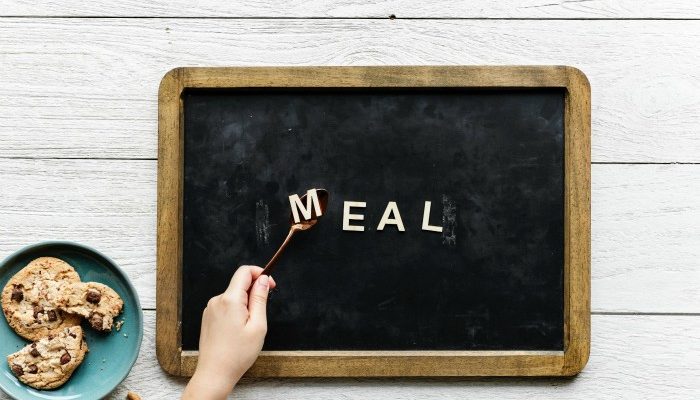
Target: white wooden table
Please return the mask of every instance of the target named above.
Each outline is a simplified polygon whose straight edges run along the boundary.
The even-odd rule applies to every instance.
[[[575,379],[352,379],[262,380],[242,382],[233,397],[247,399],[334,398],[355,399],[493,398],[497,399],[700,398],[700,3],[693,0],[673,0],[650,2],[599,0],[572,2],[560,0],[374,1],[275,0],[264,2],[227,2],[175,0],[75,1],[0,0],[0,258],[25,245],[49,239],[71,240],[91,245],[109,255],[128,273],[139,292],[145,315],[145,336],[138,364],[112,397],[121,398],[131,389],[150,399],[170,399],[178,396],[187,380],[166,376],[159,368],[154,353],[157,88],[162,75],[175,66],[501,64],[568,64],[582,69],[591,81],[593,122],[592,353],[588,367]]]

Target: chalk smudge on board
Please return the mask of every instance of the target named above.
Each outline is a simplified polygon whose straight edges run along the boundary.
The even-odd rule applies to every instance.
[[[442,198],[442,244],[453,248],[456,244],[456,235],[455,230],[456,216],[457,212],[455,202],[450,197],[443,193]]]
[[[269,208],[267,204],[262,200],[258,200],[256,203],[255,222],[256,240],[258,247],[262,247],[269,244],[270,229],[269,214]]]

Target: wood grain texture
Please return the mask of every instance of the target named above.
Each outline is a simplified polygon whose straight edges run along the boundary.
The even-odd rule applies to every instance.
[[[250,399],[382,399],[390,400],[487,398],[510,399],[577,399],[586,400],[600,398],[693,399],[700,390],[700,318],[684,316],[626,316],[594,315],[592,323],[592,349],[590,361],[585,370],[575,378],[506,379],[502,378],[480,379],[457,378],[443,379],[287,379],[243,380],[237,387],[232,398],[245,400]],[[123,400],[128,391],[134,391],[149,400],[178,398],[188,379],[169,376],[159,368],[155,354],[155,312],[147,310],[144,314],[145,334],[139,359],[128,377],[109,398]],[[0,400],[10,399],[0,391]]]
[[[194,2],[183,0],[168,1],[164,0],[148,1],[128,0],[117,3],[103,0],[90,2],[76,1],[56,1],[8,0],[3,3],[0,16],[68,16],[161,17],[290,18],[387,18],[391,15],[401,18],[614,18],[700,18],[700,4],[691,0],[670,0],[666,1],[608,0],[571,1],[563,0],[528,0],[524,1],[508,0],[442,0],[430,2],[418,1],[380,0],[371,2],[355,0],[332,1],[314,0],[273,0],[264,2],[226,1],[207,0]]]
[[[591,273],[591,88],[587,78],[580,70],[568,68],[565,100],[564,123],[564,268],[564,319],[565,355],[562,375],[573,375],[579,373],[588,362],[590,350]]]
[[[571,376],[582,370],[588,360],[590,345],[590,132],[591,117],[590,86],[585,75],[578,69],[562,66],[504,66],[376,67],[309,67],[177,68],[168,72],[161,81],[158,102],[158,181],[157,252],[157,356],[162,367],[172,375],[191,376],[194,372],[199,354],[194,351],[183,351],[181,346],[182,306],[182,250],[184,143],[182,121],[184,111],[182,93],[188,89],[217,89],[263,87],[317,88],[436,87],[495,88],[565,88],[564,135],[565,139],[564,196],[564,352],[478,351],[348,352],[326,351],[263,352],[247,374],[256,377],[450,376]]]
[[[700,187],[700,165],[597,165],[593,167],[592,212],[594,221],[592,230],[593,276],[593,305],[595,309],[604,304],[612,310],[634,312],[636,307],[628,308],[631,304],[645,304],[654,309],[653,303],[667,302],[658,298],[663,293],[672,293],[672,300],[659,308],[658,312],[698,312],[700,308],[700,286],[686,284],[691,281],[700,283],[700,215],[700,203],[697,198]],[[634,278],[629,274],[633,271]]]
[[[4,258],[24,246],[42,241],[58,239],[78,242],[98,249],[114,260],[125,271],[137,290],[144,308],[153,308],[155,304],[155,250],[156,174],[154,161],[74,160],[15,160],[1,159],[0,164],[0,258]]]
[[[0,18],[0,98],[0,157],[61,157],[156,158],[157,86],[164,73],[173,67],[192,65],[341,65],[568,64],[582,69],[591,80],[593,125],[592,156],[593,162],[700,162],[700,112],[700,71],[700,21],[638,21],[408,20],[314,20],[120,19]]]
[[[698,75],[700,30],[697,21],[281,21],[0,19],[0,157],[77,157],[156,158],[156,90],[161,75],[174,66],[191,65],[534,64],[573,64],[586,71],[593,84],[593,162],[698,162]],[[700,207],[697,201],[700,178],[697,165],[593,165],[592,308],[598,312],[700,313],[700,256]],[[465,397],[500,398],[692,398],[699,392],[698,317],[594,315],[591,362],[577,379],[414,380],[410,379],[268,380],[242,382],[235,398],[461,398]],[[155,307],[155,161],[47,160],[0,160],[0,257],[37,240],[62,238],[80,241],[105,251],[129,272],[146,308]],[[0,15],[74,15],[209,17],[387,17],[514,18],[698,18],[698,2],[687,0],[663,2],[611,1],[441,2],[437,3],[381,1],[375,3],[303,1],[228,4],[167,2],[36,2],[12,0],[3,2]],[[157,365],[154,342],[155,312],[146,311],[144,348],[134,371],[112,397],[122,399],[129,388],[149,398],[176,398],[186,381],[166,376]]]
[[[700,204],[697,200],[700,186],[700,165],[592,165],[592,311],[597,312],[613,312],[700,313]],[[124,268],[137,289],[144,309],[155,308],[156,160],[20,160],[0,159],[0,259],[21,247],[43,240],[73,240],[98,248]]]
[[[181,97],[183,88],[180,70],[173,70],[162,79],[159,89],[158,120],[159,137],[158,156],[157,228],[156,264],[157,272],[156,276],[157,332],[156,340],[157,356],[162,368],[172,375],[182,375],[181,346],[182,253],[183,231],[182,227],[183,211],[184,151],[184,139],[181,127],[184,111]]]
[[[700,27],[696,21],[418,21],[241,20],[87,20],[0,18],[0,157],[156,158],[156,95],[159,78],[173,66],[202,65],[571,64],[587,72],[593,87],[593,162],[699,162],[699,99]],[[593,165],[592,305],[594,312],[700,313],[700,248],[698,191],[700,176],[697,165]],[[468,379],[446,380],[385,379],[261,380],[241,383],[235,398],[456,399],[466,398],[536,399],[646,398],[689,399],[700,393],[699,317],[593,315],[592,356],[586,370],[575,379]],[[101,249],[128,270],[146,308],[155,307],[155,161],[45,160],[0,160],[0,257],[37,240],[60,238],[76,240]],[[552,1],[548,0],[504,1],[449,0],[430,2],[381,0],[376,2],[299,0],[265,2],[149,1],[96,2],[5,0],[0,7],[0,15],[92,16],[255,17],[385,18],[392,13],[399,18],[699,18],[699,3],[692,0],[646,1],[626,0]],[[149,400],[177,398],[186,380],[169,377],[159,368],[155,355],[155,311],[145,311],[145,343],[134,371],[110,398],[123,399],[127,390],[135,390]]]

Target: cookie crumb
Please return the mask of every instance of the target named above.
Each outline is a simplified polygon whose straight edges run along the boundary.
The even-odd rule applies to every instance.
[[[141,400],[141,397],[137,394],[133,392],[129,391],[127,394],[126,399],[129,400]]]
[[[116,331],[120,331],[120,328],[121,330],[123,323],[124,325],[124,320],[119,320],[121,321],[116,322],[115,327]]]

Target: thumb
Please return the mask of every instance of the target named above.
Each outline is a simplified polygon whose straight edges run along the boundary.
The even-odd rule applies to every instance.
[[[270,284],[270,278],[266,275],[260,275],[255,281],[250,289],[249,300],[249,323],[256,325],[266,330],[267,326],[266,313],[266,307]]]

